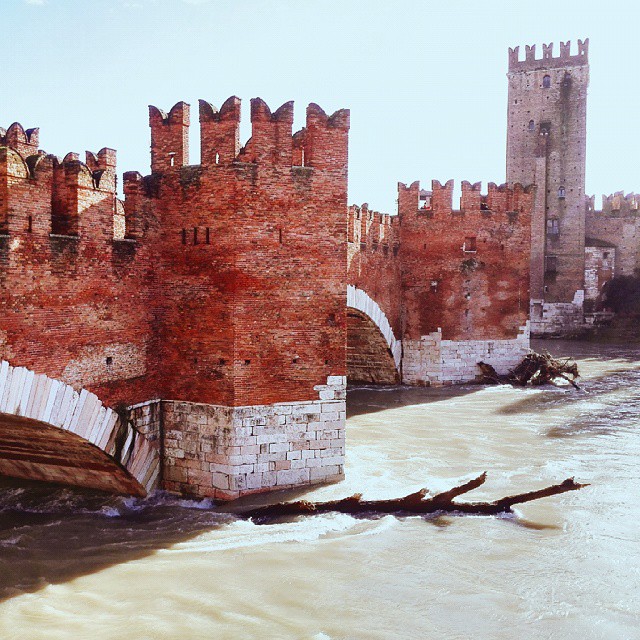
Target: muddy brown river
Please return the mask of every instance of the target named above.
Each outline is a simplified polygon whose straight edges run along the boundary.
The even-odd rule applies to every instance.
[[[443,389],[360,389],[349,391],[346,481],[304,493],[309,499],[331,499],[362,491],[369,498],[397,496],[424,486],[437,491],[487,469],[489,481],[467,499],[491,499],[544,486],[571,476],[591,487],[520,506],[513,517],[455,517],[355,519],[346,515],[325,515],[264,526],[218,514],[210,502],[183,501],[160,495],[144,500],[114,498],[64,489],[6,483],[0,487],[0,636],[1,640],[112,639],[398,639],[640,639],[640,347],[551,342],[534,345],[577,357],[582,376],[582,392],[566,387],[518,390],[507,387],[467,386]]]

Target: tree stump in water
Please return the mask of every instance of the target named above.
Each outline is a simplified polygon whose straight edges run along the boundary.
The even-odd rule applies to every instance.
[[[486,384],[510,384],[518,386],[551,384],[555,378],[561,378],[569,382],[574,388],[580,389],[574,380],[579,376],[577,364],[569,358],[563,359],[555,359],[547,352],[540,354],[531,351],[517,366],[508,373],[503,375],[497,373],[492,365],[482,362],[477,362],[482,374],[482,382]]]

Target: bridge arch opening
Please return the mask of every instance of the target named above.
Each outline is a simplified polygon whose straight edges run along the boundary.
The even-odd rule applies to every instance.
[[[103,405],[97,396],[84,389],[77,391],[67,384],[21,367],[13,367],[3,360],[0,364],[0,475],[28,480],[43,481],[102,490],[112,493],[142,496],[157,486],[160,470],[159,453],[151,441],[136,429],[127,412],[117,412]]]
[[[349,285],[347,299],[347,381],[352,384],[369,384],[392,385],[400,383],[401,342],[396,339],[386,316],[377,303],[364,291]]]

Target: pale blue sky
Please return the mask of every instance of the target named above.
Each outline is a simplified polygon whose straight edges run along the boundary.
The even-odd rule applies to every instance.
[[[575,2],[540,0],[534,3],[472,0],[425,1],[323,0],[0,0],[1,42],[0,127],[17,120],[27,127],[40,126],[42,148],[58,155],[109,146],[118,149],[118,171],[149,172],[148,103],[167,110],[180,99],[192,104],[192,142],[198,138],[197,101],[201,97],[218,106],[233,93],[243,99],[243,143],[249,135],[249,98],[260,96],[274,109],[287,100],[296,101],[296,127],[303,126],[306,103],[317,102],[329,113],[344,107],[351,108],[350,165],[350,203],[368,202],[374,208],[395,213],[396,182],[461,179],[503,182],[505,177],[506,79],[508,46],[550,42],[571,39],[574,48],[578,38],[590,37],[591,80],[588,111],[587,193],[640,190],[637,149],[640,145],[640,52],[637,40],[640,11],[637,1]]]

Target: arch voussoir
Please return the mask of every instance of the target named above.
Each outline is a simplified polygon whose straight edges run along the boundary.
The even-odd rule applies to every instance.
[[[138,431],[129,419],[103,404],[99,397],[86,389],[77,390],[63,382],[32,371],[25,367],[13,367],[4,359],[0,364],[0,415],[28,419],[36,423],[72,433],[98,448],[137,482],[140,490],[136,490],[135,483],[127,483],[140,495],[157,488],[160,470],[159,452],[146,436]]]
[[[391,352],[397,371],[400,371],[402,355],[402,346],[401,341],[396,338],[386,315],[377,303],[363,290],[351,285],[347,285],[347,306],[355,309],[367,315],[374,323],[378,328],[384,337]]]

